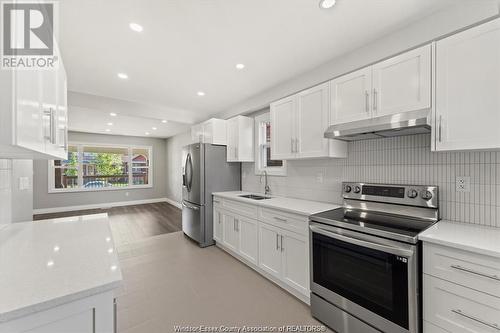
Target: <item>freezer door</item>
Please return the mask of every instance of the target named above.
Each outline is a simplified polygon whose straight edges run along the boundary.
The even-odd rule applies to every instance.
[[[204,238],[204,207],[184,201],[182,203],[182,229],[184,233],[199,244],[203,242]]]
[[[203,160],[204,156],[204,152],[201,144],[194,144],[184,148],[183,159],[184,157],[183,174],[183,200],[191,203],[200,205],[204,204],[203,199],[203,194],[204,190],[203,181],[204,165]]]

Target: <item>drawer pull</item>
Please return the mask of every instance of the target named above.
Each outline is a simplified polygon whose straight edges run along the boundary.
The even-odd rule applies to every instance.
[[[455,269],[473,274],[488,278],[498,281],[500,281],[500,277],[499,277],[496,275],[491,275],[475,271],[471,269],[463,267],[459,265],[451,265],[450,267]]]
[[[285,222],[285,223],[288,222],[287,219],[282,218],[278,217],[274,217],[274,219],[278,221]]]
[[[493,323],[489,323],[483,320],[471,315],[464,313],[462,310],[458,309],[454,309],[450,311],[452,312],[459,315],[474,321],[482,324],[489,327],[497,330],[500,331],[500,326],[497,324]]]

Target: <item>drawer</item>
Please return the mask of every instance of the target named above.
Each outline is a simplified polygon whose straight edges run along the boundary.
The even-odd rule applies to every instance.
[[[261,208],[260,213],[260,220],[278,227],[304,235],[308,233],[308,217],[298,215],[289,213],[274,209],[266,208]]]
[[[218,199],[222,201],[222,206],[226,209],[232,211],[232,212],[237,214],[255,219],[258,217],[258,206],[239,202],[240,201],[236,201],[225,199]]]
[[[449,332],[433,324],[426,321],[423,321],[423,333],[449,333]]]
[[[474,289],[499,297],[500,297],[500,259],[447,247],[432,244],[424,243],[424,251],[423,255],[424,259],[423,268],[424,273]]]
[[[449,282],[428,275],[424,275],[423,287],[424,291],[423,298],[423,314],[424,320],[453,333],[492,332],[498,333],[500,330],[500,298],[483,293]]]

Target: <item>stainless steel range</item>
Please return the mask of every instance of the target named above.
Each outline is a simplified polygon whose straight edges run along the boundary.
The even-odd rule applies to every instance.
[[[313,315],[339,333],[363,333],[376,332],[399,333],[405,332],[416,333],[421,331],[421,249],[417,238],[418,234],[439,220],[438,197],[438,188],[434,186],[421,186],[374,184],[347,182],[343,184],[344,207],[310,216],[311,311]]]

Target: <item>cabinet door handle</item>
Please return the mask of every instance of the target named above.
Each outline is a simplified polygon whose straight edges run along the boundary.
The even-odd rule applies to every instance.
[[[365,110],[368,114],[369,112],[369,92],[367,91],[365,91]]]
[[[442,140],[442,115],[440,115],[439,118],[439,125],[438,130],[439,142],[443,141]]]
[[[500,281],[500,277],[496,275],[492,275],[479,272],[476,271],[472,269],[460,266],[461,265],[451,265],[450,267],[455,269],[458,270],[473,274],[491,279],[498,281]]]
[[[482,324],[489,327],[497,330],[500,331],[500,327],[498,324],[494,323],[490,323],[485,321],[481,319],[466,313],[459,309],[454,309],[450,311],[461,316],[467,318],[471,320]]]
[[[49,131],[48,135],[45,135],[45,139],[49,141],[51,143],[53,143],[54,129],[54,124],[53,113],[52,108],[47,109],[49,110],[44,110],[44,116],[48,117],[49,119]]]
[[[117,333],[117,302],[115,297],[113,300],[113,332],[116,333]]]
[[[235,220],[236,226],[236,231],[239,232],[239,220],[237,219]]]
[[[234,152],[235,156],[235,159],[239,158],[238,157],[238,147],[236,147],[234,148],[235,154]]]
[[[299,139],[296,138],[295,140],[295,144],[296,148],[295,149],[295,153],[298,153],[299,151]]]
[[[291,153],[294,153],[294,140],[295,139],[291,138],[291,144],[290,149],[291,147]]]
[[[376,89],[374,87],[373,92],[373,110],[376,111],[377,111],[378,106],[377,104],[377,100],[378,94]]]
[[[277,252],[279,249],[279,243],[278,238],[279,240],[279,236],[280,235],[276,234],[276,248]]]
[[[283,240],[284,239],[283,235],[280,236],[281,240],[281,247],[280,245],[281,249],[281,253],[282,252],[284,251]]]

